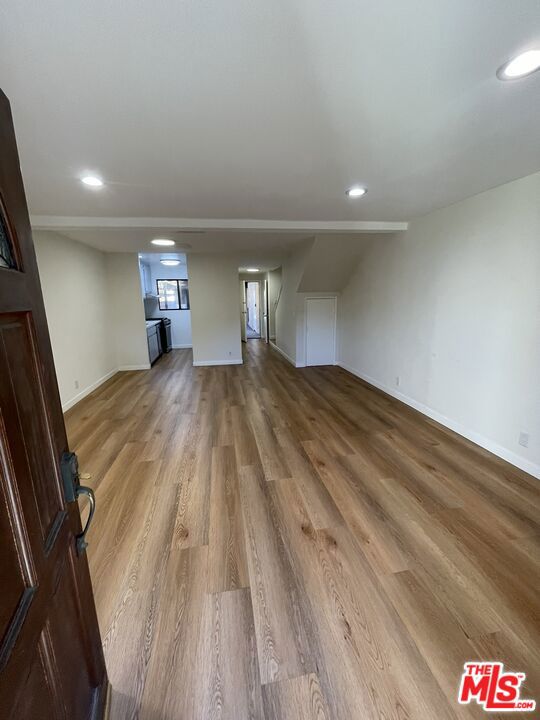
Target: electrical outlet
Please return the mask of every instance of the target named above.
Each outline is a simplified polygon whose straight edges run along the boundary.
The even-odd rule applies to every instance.
[[[396,386],[400,387],[401,380],[400,376],[396,376],[395,383],[396,381]]]
[[[75,379],[74,384],[75,389],[78,389],[79,387],[79,382],[80,381],[76,380]]]
[[[520,432],[519,437],[519,444],[524,447],[528,447],[529,441],[529,434],[525,432]]]

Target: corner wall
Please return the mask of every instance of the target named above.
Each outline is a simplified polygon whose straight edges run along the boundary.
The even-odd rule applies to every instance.
[[[193,365],[221,365],[242,363],[241,338],[241,328],[239,306],[238,259],[227,255],[205,255],[189,254],[188,259],[193,355]]]
[[[277,305],[279,300],[282,283],[282,268],[280,267],[276,269],[268,272],[268,285],[269,321],[269,328],[270,340],[276,341],[276,315]]]
[[[148,346],[147,339],[144,308],[141,290],[138,257],[137,253],[108,253],[106,257],[106,261],[108,281],[109,321],[113,326],[113,337],[115,348],[118,370],[136,370],[149,368]]]
[[[380,236],[370,242],[355,273],[342,294],[338,307],[338,354],[340,365],[528,472],[540,478],[540,174],[535,174],[476,196],[413,221],[404,235]],[[519,444],[520,431],[530,435],[527,449]]]
[[[275,315],[275,331],[276,335],[275,346],[292,364],[296,365],[297,359],[298,302],[297,293],[308,255],[313,245],[314,240],[310,239],[304,243],[295,251],[288,256],[282,265],[281,284],[281,293]]]
[[[149,364],[144,314],[139,281],[137,254],[106,254],[54,232],[34,231],[33,236],[62,406],[65,412],[120,369],[147,369]]]
[[[66,410],[117,371],[116,355],[113,345],[113,328],[110,320],[111,306],[109,301],[105,254],[53,232],[46,233],[37,231],[33,235],[62,406]]]

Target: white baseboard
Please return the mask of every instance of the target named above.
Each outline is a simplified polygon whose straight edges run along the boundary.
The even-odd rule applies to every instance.
[[[211,366],[232,365],[243,364],[243,358],[235,359],[230,358],[225,360],[213,360],[197,361],[193,361],[193,367]]]
[[[134,365],[130,365],[120,366],[117,371],[130,371],[147,370],[151,368],[150,362],[146,364]]]
[[[357,370],[342,362],[335,363],[355,376],[356,376],[387,394],[397,399],[458,434],[536,478],[540,480],[540,465],[532,462],[480,434],[445,416],[433,409]]]
[[[172,345],[172,349],[188,349],[192,348],[192,344],[180,344],[176,345]]]
[[[295,361],[281,348],[274,342],[271,340],[269,344],[275,350],[279,353],[290,363],[295,367],[303,367],[303,365],[297,365]]]
[[[72,398],[66,402],[62,404],[62,411],[65,412],[75,405],[81,400],[92,392],[109,379],[119,371],[115,368],[99,379],[87,387]]]

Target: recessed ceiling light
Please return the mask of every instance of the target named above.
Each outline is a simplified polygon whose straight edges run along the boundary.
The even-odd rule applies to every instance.
[[[258,268],[246,268],[246,272],[255,273],[260,271],[260,269]]]
[[[175,245],[175,241],[169,239],[157,238],[151,241],[152,244],[158,246],[173,246]]]
[[[104,184],[102,179],[96,176],[90,175],[81,177],[81,182],[89,187],[96,188],[101,188]]]
[[[180,260],[172,259],[164,259],[160,260],[161,264],[165,266],[176,266],[180,264]]]
[[[360,186],[353,186],[346,191],[346,195],[351,198],[356,198],[364,196],[367,192],[367,188]]]
[[[500,67],[497,71],[497,77],[502,80],[507,80],[518,79],[527,76],[540,69],[540,49],[523,52]]]

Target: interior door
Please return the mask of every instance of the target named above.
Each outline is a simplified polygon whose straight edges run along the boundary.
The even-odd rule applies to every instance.
[[[265,340],[268,345],[270,337],[269,322],[269,287],[268,280],[265,280],[264,289],[264,326],[264,332]]]
[[[336,297],[321,297],[319,298],[307,298],[305,308],[306,322],[305,326],[306,340],[306,365],[312,366],[319,365],[331,365],[335,363],[336,321]]]
[[[77,551],[75,538],[82,530],[77,502],[66,502],[60,464],[61,457],[68,448],[30,228],[9,103],[0,90],[0,632],[0,717],[16,720],[94,720],[103,716],[107,686],[107,679],[85,550]]]
[[[242,342],[247,342],[247,283],[244,281],[240,281],[241,310],[241,336]]]

